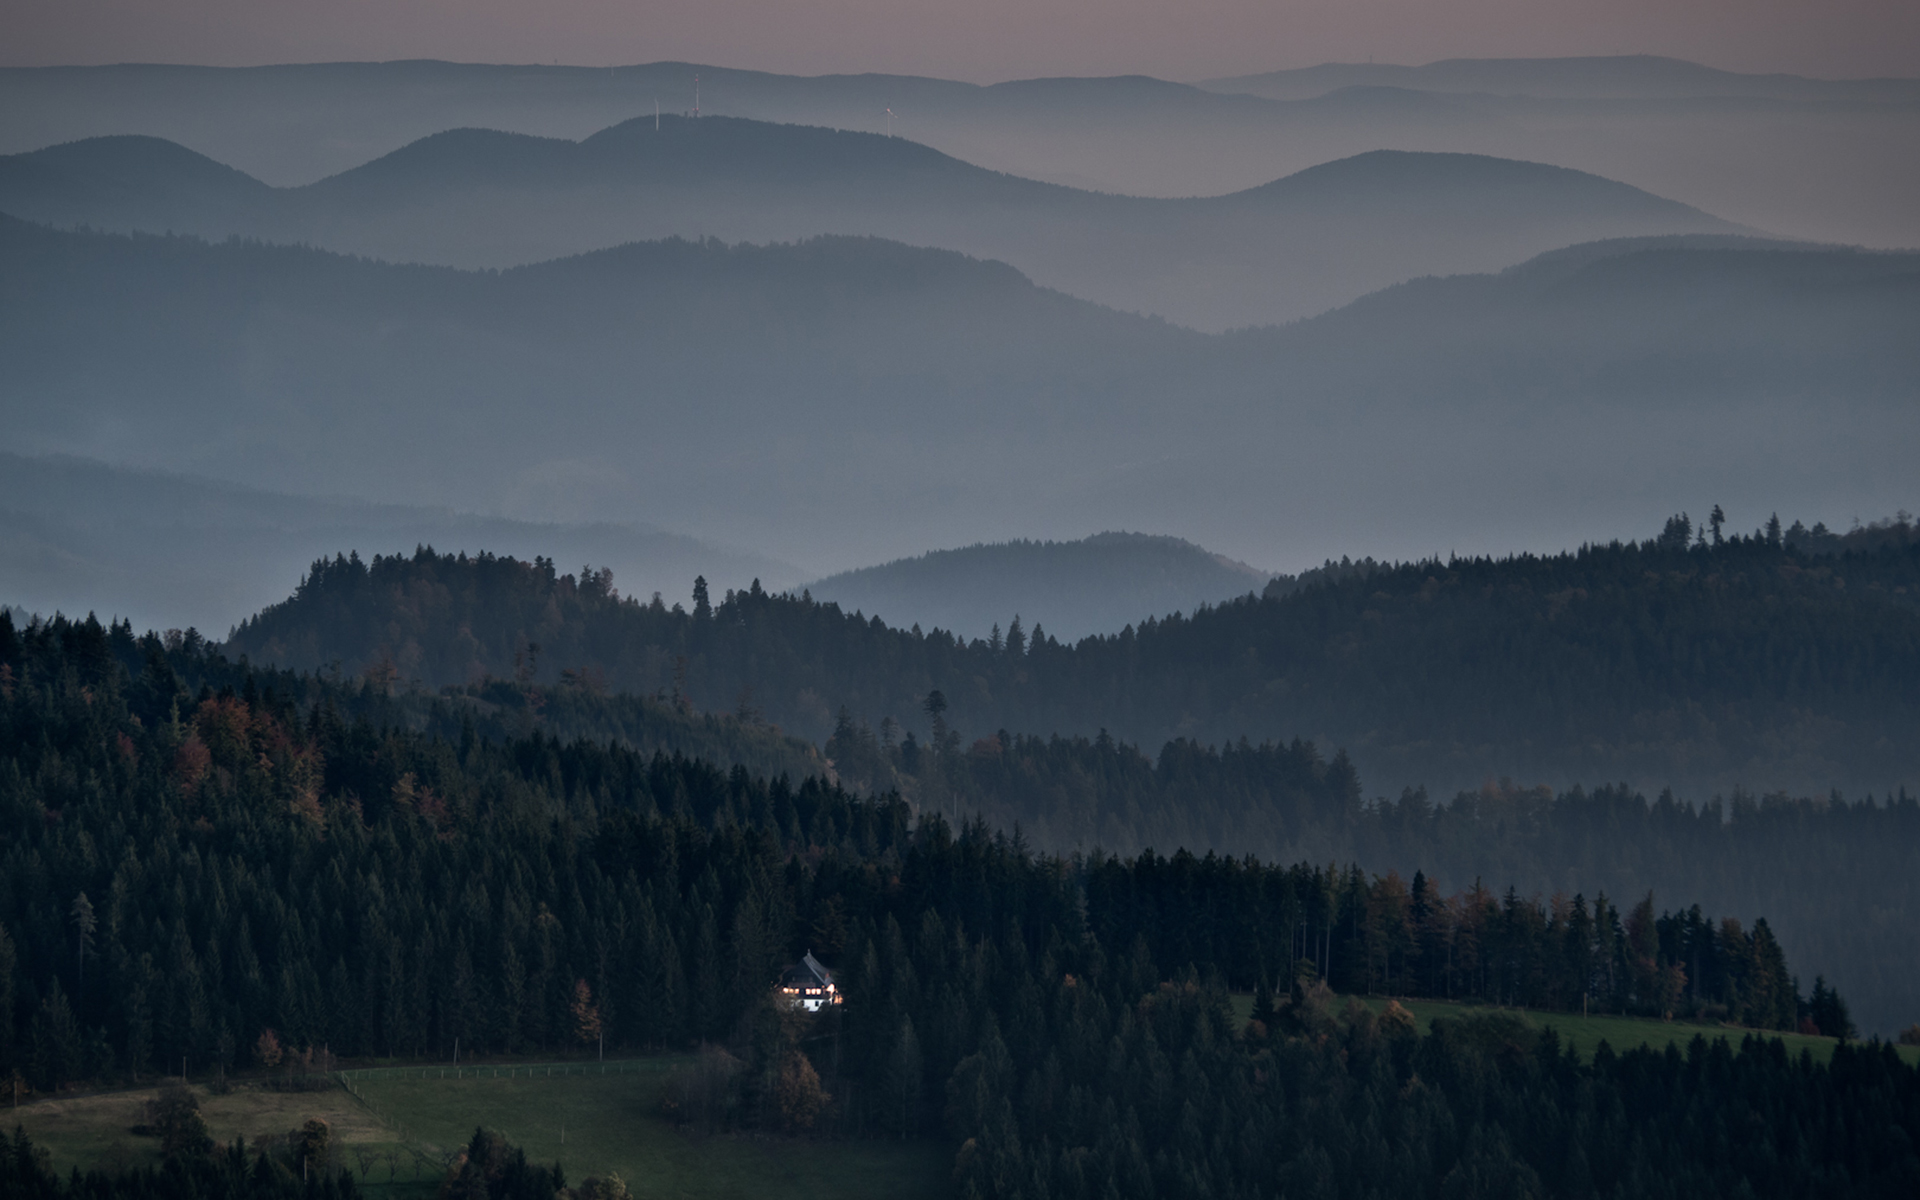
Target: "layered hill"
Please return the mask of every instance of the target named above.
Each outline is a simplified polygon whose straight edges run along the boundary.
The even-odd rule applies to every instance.
[[[1920,368],[1920,258],[1720,240],[1615,243],[1549,256],[1503,274],[1417,281],[1291,328],[1211,338],[1039,289],[1009,266],[867,239],[824,239],[770,248],[660,241],[495,273],[382,264],[301,248],[63,232],[0,221],[0,409],[15,453],[66,453],[292,491],[571,521],[582,513],[653,525],[834,571],[994,535],[1057,538],[1100,527],[1178,529],[1233,558],[1295,569],[1357,547],[1390,558],[1542,545],[1651,524],[1709,494],[1740,513],[1780,507],[1833,521],[1910,506],[1908,463],[1920,432],[1909,389]]]
[[[983,813],[1048,848],[1124,851],[1163,845],[1322,860],[1353,855],[1463,888],[1491,876],[1543,894],[1598,888],[1613,896],[1686,893],[1723,907],[1766,905],[1785,943],[1847,989],[1868,1028],[1903,1028],[1915,995],[1912,965],[1883,951],[1916,903],[1906,871],[1918,835],[1912,679],[1920,667],[1920,532],[1905,518],[1844,535],[1796,527],[1695,546],[1678,520],[1658,539],[1553,556],[1321,569],[1302,585],[1067,646],[1051,638],[1016,646],[895,628],[824,603],[748,589],[684,611],[610,598],[595,581],[509,561],[425,556],[316,563],[294,596],[237,629],[224,649],[266,663],[386,671],[431,683],[510,673],[536,643],[541,680],[593,679],[818,738],[841,782],[957,814]],[[926,701],[937,688],[948,704],[934,725]],[[598,720],[591,704],[568,718]]]
[[[939,551],[834,575],[806,585],[813,598],[883,617],[892,625],[947,629],[971,639],[1012,627],[1013,618],[1022,618],[1028,631],[1038,626],[1056,637],[1072,640],[1097,632],[1116,632],[1147,614],[1162,615],[1257,592],[1269,582],[1271,575],[1174,537],[1111,532],[1066,542],[1020,540]]]
[[[1446,94],[1514,95],[1567,100],[1693,100],[1706,98],[1856,100],[1868,99],[1911,103],[1920,99],[1920,80],[1905,78],[1826,80],[1781,73],[1761,74],[1728,71],[1654,54],[1547,58],[1447,59],[1421,65],[1334,63],[1203,81],[1199,86],[1214,91],[1284,100],[1313,99],[1347,87],[1394,88]]]
[[[1283,97],[1231,94],[1143,77],[1020,80],[985,87],[945,80],[885,75],[794,77],[674,61],[610,69],[413,62],[316,64],[237,69],[142,65],[0,70],[0,154],[106,135],[144,134],[180,143],[276,185],[304,184],[354,167],[433,134],[466,126],[577,140],[625,120],[691,111],[697,74],[703,113],[875,133],[891,131],[986,168],[1098,191],[1164,197],[1229,194],[1325,162],[1379,149],[1477,154],[1553,164],[1624,181],[1743,224],[1787,235],[1897,247],[1920,244],[1914,204],[1920,111],[1912,80],[1835,81],[1734,74],[1667,59],[1467,60],[1412,67],[1335,64],[1224,84]]]
[[[1150,747],[1181,736],[1209,743],[1305,738],[1345,749],[1374,789],[1425,784],[1443,796],[1499,776],[1558,785],[1624,780],[1651,793],[1668,786],[1698,798],[1735,789],[1888,791],[1920,781],[1920,757],[1905,732],[1919,715],[1907,683],[1920,668],[1920,536],[1905,518],[1868,537],[1816,539],[1797,527],[1691,547],[1687,533],[1545,557],[1459,559],[1320,574],[1305,586],[1138,624],[1067,646],[1053,637],[1009,645],[938,630],[908,631],[818,600],[750,590],[711,595],[688,612],[612,598],[597,581],[506,561],[476,563],[437,555],[316,563],[296,594],[236,629],[227,649],[300,669],[336,662],[351,673],[389,657],[427,684],[506,674],[529,643],[539,644],[546,670],[599,671],[613,688],[645,693],[674,689],[702,708],[750,705],[790,731],[825,740],[847,716],[932,737],[922,703],[935,688],[947,697],[946,724],[969,741],[997,730],[1112,736]]]
[[[1322,165],[1242,192],[1205,199],[1155,200],[1076,190],[987,171],[901,138],[733,119],[669,117],[628,121],[577,142],[470,128],[433,135],[371,162],[303,187],[277,190],[176,145],[138,136],[94,139],[0,159],[0,211],[53,225],[266,238],[393,260],[471,267],[508,267],[643,239],[678,235],[764,242],[827,234],[874,235],[1007,261],[1040,283],[1107,305],[1209,330],[1296,320],[1416,276],[1497,269],[1569,243],[1624,236],[1736,231],[1728,222],[1613,181],[1561,168],[1475,156],[1377,152]]]

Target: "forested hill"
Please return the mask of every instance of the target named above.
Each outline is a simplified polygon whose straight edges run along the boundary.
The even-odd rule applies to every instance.
[[[1544,558],[1403,565],[1336,563],[1249,599],[1070,646],[1010,619],[999,643],[896,628],[824,603],[748,589],[685,612],[621,597],[602,573],[562,574],[550,563],[431,555],[318,563],[297,594],[234,632],[228,653],[430,684],[567,673],[820,738],[840,780],[868,792],[898,788],[913,804],[1023,827],[1038,846],[1063,849],[1189,846],[1287,859],[1356,857],[1464,887],[1483,876],[1546,892],[1602,884],[1613,894],[1690,891],[1715,908],[1767,906],[1794,952],[1846,985],[1876,1029],[1894,1028],[1920,979],[1877,947],[1920,903],[1904,865],[1920,845],[1911,781],[1919,553],[1911,524],[1892,522],[1844,536],[1799,529],[1694,546],[1677,522],[1665,540]],[[1424,779],[1430,786],[1390,804],[1367,803]],[[1591,791],[1531,787],[1583,778]],[[936,689],[946,707],[933,725],[927,702]],[[1830,804],[1828,788],[1843,787],[1855,802]],[[1527,785],[1478,785],[1509,773]]]
[[[83,613],[112,601],[112,611],[142,628],[224,628],[286,595],[286,580],[297,576],[316,556],[344,545],[392,552],[423,544],[593,561],[613,567],[627,586],[663,589],[683,598],[696,574],[741,587],[755,577],[784,584],[803,580],[808,573],[774,559],[744,554],[644,525],[600,522],[528,522],[425,506],[382,505],[346,498],[243,487],[202,476],[153,471],[67,456],[26,456],[0,450],[0,577],[7,583],[4,601],[34,612]]]
[[[1920,1168],[1920,1075],[1888,1045],[1839,1044],[1827,1064],[1790,1056],[1769,1030],[1848,1032],[1846,1003],[1822,979],[1805,989],[1764,918],[1585,895],[1549,903],[1478,887],[1445,896],[1424,876],[1185,854],[1067,860],[1032,854],[1018,838],[829,786],[541,735],[450,740],[348,715],[368,689],[247,669],[192,646],[64,619],[18,631],[0,618],[0,1069],[39,1090],[149,1078],[182,1057],[202,1071],[272,1064],[267,1051],[441,1061],[454,1052],[552,1055],[603,1035],[609,1053],[701,1044],[721,1127],[801,1133],[946,1137],[963,1195],[1253,1195],[1276,1180],[1327,1196],[1507,1194],[1633,1195],[1655,1176],[1697,1194],[1903,1196]],[[1747,1027],[1679,1050],[1579,1053],[1509,1012],[1437,1021],[1425,1036],[1402,1007],[1336,1011],[1324,987],[1726,1020]],[[783,1019],[771,992],[781,966],[811,948],[833,966],[847,1002],[813,1020]],[[55,1195],[21,1138],[0,1177]],[[1227,1003],[1229,986],[1256,990],[1255,1019],[1241,1026]]]
[[[1175,537],[1111,532],[1073,541],[1015,541],[944,550],[830,576],[807,585],[807,592],[818,599],[880,616],[893,626],[923,625],[988,639],[1008,622],[1010,609],[1030,626],[1041,621],[1058,636],[1076,638],[1099,632],[1116,632],[1144,615],[1183,611],[1260,590],[1273,576]]]
[[[542,677],[590,668],[619,690],[686,697],[703,709],[751,708],[807,738],[827,738],[844,706],[856,723],[927,735],[926,696],[943,692],[946,724],[971,739],[1002,731],[1113,736],[1151,747],[1180,736],[1206,742],[1303,738],[1346,748],[1375,789],[1424,784],[1441,795],[1501,775],[1554,785],[1615,780],[1702,797],[1731,789],[1878,792],[1920,780],[1911,679],[1920,676],[1920,543],[1904,519],[1853,539],[1862,548],[1824,554],[1799,530],[1687,545],[1689,536],[1585,548],[1573,553],[1323,571],[1292,593],[1245,599],[1067,645],[1011,618],[999,642],[894,627],[826,603],[747,589],[683,611],[620,596],[604,574],[563,575],[550,563],[432,555],[318,562],[293,597],[233,630],[229,650],[304,669],[337,662],[350,674],[389,661],[401,678],[437,685],[511,676],[529,644],[538,644]]]

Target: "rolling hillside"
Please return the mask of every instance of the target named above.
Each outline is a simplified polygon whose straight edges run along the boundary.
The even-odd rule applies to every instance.
[[[176,145],[130,136],[79,142],[0,160],[0,212],[62,226],[257,237],[400,261],[478,268],[518,265],[647,238],[682,236],[769,243],[824,234],[873,235],[1007,261],[1038,282],[1096,302],[1208,330],[1297,320],[1414,276],[1494,270],[1571,243],[1623,236],[1737,231],[1737,226],[1622,184],[1565,169],[1474,156],[1376,152],[1327,164],[1239,193],[1207,199],[1151,200],[1063,188],[983,170],[902,138],[722,118],[631,120],[577,142],[471,129],[435,134],[371,162],[298,189],[272,189]]]
[[[172,140],[279,186],[310,184],[451,128],[482,128],[577,141],[625,120],[691,110],[696,74],[704,113],[881,134],[893,109],[893,132],[984,168],[1095,191],[1161,197],[1227,194],[1337,159],[1379,149],[1475,154],[1552,164],[1623,181],[1749,226],[1785,235],[1888,247],[1920,245],[1913,188],[1920,182],[1920,109],[1911,80],[1837,81],[1733,74],[1674,60],[1624,59],[1468,60],[1419,66],[1329,64],[1249,81],[1216,81],[1197,87],[1142,77],[1018,80],[989,86],[898,75],[782,76],[705,64],[665,62],[607,69],[435,62],[333,63],[234,69],[129,64],[90,68],[0,69],[0,153],[24,152],[91,137],[137,133]],[[1272,90],[1283,99],[1209,91],[1223,84]]]
[[[1109,532],[1070,542],[1018,541],[945,550],[842,573],[812,582],[806,588],[817,599],[883,617],[892,625],[947,629],[971,638],[988,636],[992,628],[1009,628],[1013,616],[1022,617],[1029,631],[1038,623],[1052,636],[1073,640],[1097,632],[1115,632],[1145,616],[1192,611],[1198,607],[1259,591],[1271,575],[1174,537]]]
[[[1721,97],[1782,100],[1817,99],[1828,101],[1871,99],[1910,103],[1920,100],[1920,79],[1823,80],[1788,74],[1756,74],[1722,70],[1655,54],[1556,58],[1448,59],[1419,65],[1335,63],[1203,81],[1199,86],[1213,91],[1283,100],[1305,100],[1356,87],[1393,88],[1448,94],[1520,95],[1552,99],[1609,100],[1679,100]]]
[[[1353,550],[1394,558],[1536,545],[1648,526],[1709,496],[1738,512],[1778,508],[1832,521],[1909,506],[1910,382],[1920,371],[1920,259],[1734,241],[1619,243],[1548,257],[1500,275],[1417,281],[1291,328],[1211,338],[1039,289],[1008,266],[861,238],[769,247],[653,242],[496,273],[390,265],[298,248],[63,232],[0,221],[0,407],[17,453],[61,453],[203,475],[258,487],[557,520],[596,518],[649,524],[831,571],[973,541],[1073,536],[1090,527],[1173,528],[1231,557],[1296,570]]]

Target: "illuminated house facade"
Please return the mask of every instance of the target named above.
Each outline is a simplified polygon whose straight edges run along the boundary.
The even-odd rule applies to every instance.
[[[791,1005],[813,1011],[841,1003],[842,999],[833,981],[831,972],[815,959],[809,951],[800,962],[786,969],[780,981],[780,992],[784,1000]]]

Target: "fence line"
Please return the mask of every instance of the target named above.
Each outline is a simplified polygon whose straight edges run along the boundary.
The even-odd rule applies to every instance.
[[[355,1084],[376,1081],[468,1081],[482,1079],[563,1078],[638,1072],[651,1060],[645,1059],[617,1059],[604,1062],[562,1062],[506,1065],[371,1067],[336,1070],[331,1073],[354,1099],[395,1135],[396,1141],[418,1156],[406,1126]],[[430,1150],[435,1149],[431,1143],[420,1142]]]
[[[408,1139],[404,1124],[393,1118],[355,1086],[350,1072],[338,1071],[334,1073],[346,1091],[375,1116],[379,1122],[394,1132],[398,1141],[405,1143]]]
[[[367,1103],[359,1092],[350,1086],[350,1081],[401,1080],[460,1080],[494,1078],[543,1078],[621,1074],[640,1070],[650,1059],[626,1059],[587,1063],[575,1062],[465,1066],[451,1065],[353,1068],[334,1072],[356,1097]]]

